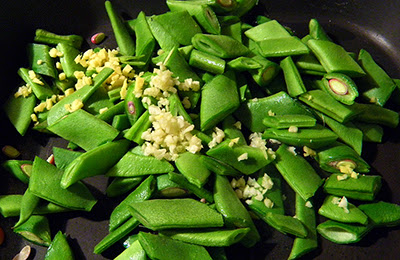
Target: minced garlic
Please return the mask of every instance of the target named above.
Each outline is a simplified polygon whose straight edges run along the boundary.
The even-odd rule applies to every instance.
[[[247,160],[248,158],[248,153],[244,153],[240,155],[237,159],[239,161]]]
[[[82,108],[83,106],[83,104],[82,100],[78,99],[74,100],[71,104],[65,104],[64,106],[67,111],[71,113],[77,110]]]
[[[214,147],[218,144],[222,142],[225,137],[225,132],[217,127],[215,127],[214,130],[213,134],[212,132],[212,136],[213,140],[208,143],[209,148],[213,148]]]

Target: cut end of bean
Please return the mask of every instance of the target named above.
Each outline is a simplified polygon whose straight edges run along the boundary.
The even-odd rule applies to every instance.
[[[99,44],[104,41],[105,37],[105,34],[103,33],[98,33],[94,34],[91,38],[91,42],[94,44]]]
[[[329,86],[332,91],[336,94],[338,95],[342,95],[342,96],[347,94],[348,92],[348,87],[344,82],[337,79],[330,79],[329,82]]]
[[[233,7],[235,3],[234,1],[230,0],[218,0],[217,3],[221,6],[225,8]]]
[[[31,251],[31,247],[28,245],[27,245],[12,259],[15,260],[24,260],[28,259],[28,258],[30,255]]]
[[[5,145],[2,149],[3,154],[10,158],[17,158],[20,154],[20,153],[17,149],[12,146],[8,145]]]
[[[263,79],[263,80],[267,82],[271,80],[275,74],[275,69],[274,67],[270,67],[268,68],[264,71],[262,75]]]
[[[134,113],[135,115],[136,111],[135,104],[131,101],[129,101],[128,104],[128,112],[133,115]]]
[[[20,166],[22,171],[23,171],[23,173],[29,177],[31,176],[33,166],[30,164],[23,164]]]

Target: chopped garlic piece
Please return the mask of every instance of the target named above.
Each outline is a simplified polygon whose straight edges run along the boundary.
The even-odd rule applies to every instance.
[[[243,191],[239,189],[236,189],[235,192],[238,198],[241,199],[243,198]]]
[[[268,113],[269,116],[275,116],[275,113],[271,110],[269,110]]]
[[[65,104],[64,106],[67,111],[71,113],[77,110],[82,108],[83,106],[83,102],[79,99],[74,100],[71,104]]]
[[[237,159],[239,161],[247,160],[248,158],[248,153],[244,153],[240,155]]]
[[[66,79],[66,74],[64,73],[60,73],[58,76],[59,80],[63,81],[64,80]]]
[[[298,127],[296,126],[291,126],[288,128],[288,132],[295,133],[299,132],[298,131]]]
[[[44,63],[43,60],[39,59],[40,60],[37,60],[36,64],[38,65],[42,65]]]
[[[237,129],[241,130],[242,129],[242,125],[240,121],[238,121],[234,123],[233,126],[235,126]]]
[[[56,62],[56,67],[58,70],[62,70],[62,64],[60,62]]]
[[[304,152],[303,156],[306,157],[310,156],[315,157],[317,155],[315,151],[312,149],[306,146],[303,146],[303,150]]]
[[[297,156],[297,154],[295,150],[296,148],[294,146],[290,146],[286,148],[288,149],[287,150],[293,154]]]
[[[33,113],[32,115],[31,113],[31,120],[34,122],[38,122],[38,120],[37,115]]]
[[[347,174],[341,174],[343,175],[338,175],[337,178],[338,181],[341,181],[346,179],[350,176]]]
[[[65,96],[68,96],[75,92],[76,91],[72,88],[69,88],[64,91]]]
[[[309,201],[308,200],[305,204],[306,207],[311,208],[313,207],[312,203]]]
[[[264,189],[268,190],[272,189],[273,185],[273,182],[269,175],[268,176],[265,172],[264,175],[262,179],[262,183],[261,185]]]
[[[104,108],[99,109],[99,113],[102,114],[108,110],[108,107],[104,107]]]
[[[231,139],[228,145],[229,147],[233,147],[236,143],[237,144],[240,139],[238,136],[237,138]]]
[[[20,96],[23,96],[24,98],[29,96],[32,92],[32,90],[31,86],[27,85],[19,87],[18,91],[14,94],[14,97],[17,98]]]
[[[344,195],[340,200],[338,206],[339,207],[343,208],[345,213],[349,213],[348,204],[347,198]]]
[[[225,137],[225,132],[217,127],[215,127],[214,130],[213,134],[212,132],[212,136],[213,140],[208,143],[209,148],[213,148],[214,147],[218,144],[222,142]]]
[[[273,208],[274,204],[273,201],[268,198],[265,198],[263,201],[265,206],[268,208]]]
[[[39,112],[43,112],[46,107],[46,102],[42,102],[34,108],[34,112],[36,113]]]
[[[184,97],[182,101],[182,105],[183,105],[185,109],[187,109],[191,108],[191,103],[189,99],[189,97],[185,96],[187,97]]]
[[[253,204],[253,201],[250,199],[249,199],[245,201],[247,205],[248,204],[249,205]]]

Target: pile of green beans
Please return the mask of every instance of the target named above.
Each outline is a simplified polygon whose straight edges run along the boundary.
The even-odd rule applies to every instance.
[[[103,84],[115,70],[107,67],[99,71],[87,70],[74,60],[81,52],[82,37],[75,35],[58,35],[38,28],[34,42],[28,48],[30,67],[18,69],[18,76],[33,92],[25,96],[11,95],[4,108],[11,122],[23,137],[30,128],[35,106],[57,95],[62,95],[76,83],[75,73],[82,70],[87,77],[95,74],[92,81],[38,114],[34,130],[61,137],[69,142],[68,148],[53,147],[54,162],[37,157],[27,160],[14,159],[3,162],[2,166],[22,182],[28,185],[24,194],[0,195],[0,213],[5,217],[19,217],[13,231],[35,244],[48,247],[45,259],[74,259],[73,253],[62,230],[50,230],[47,214],[71,211],[91,211],[98,201],[82,180],[102,174],[110,179],[106,192],[107,196],[124,198],[109,216],[109,233],[93,249],[94,254],[101,254],[117,243],[125,244],[115,259],[226,259],[225,249],[238,244],[249,248],[261,243],[260,222],[295,239],[288,259],[297,259],[318,248],[318,235],[337,244],[357,243],[371,230],[378,227],[391,227],[400,225],[400,205],[377,200],[383,180],[380,175],[370,173],[370,165],[362,158],[364,142],[381,143],[384,128],[397,128],[399,121],[400,82],[388,75],[364,48],[357,54],[349,52],[330,38],[315,18],[310,20],[309,33],[301,39],[276,20],[260,15],[253,24],[243,22],[242,17],[257,4],[255,0],[220,1],[208,0],[182,1],[166,0],[170,12],[158,15],[141,13],[133,20],[123,21],[109,0],[104,3],[119,51],[118,57],[123,67],[132,66],[138,75],[126,88],[126,96],[122,96],[122,88],[107,90]],[[135,92],[139,84],[149,89],[160,63],[170,71],[177,82],[183,84],[188,80],[198,82],[200,90],[176,90],[165,95],[169,103],[167,110],[176,118],[180,118],[193,127],[190,133],[202,142],[202,150],[194,152],[187,149],[171,160],[161,159],[146,154],[142,146],[145,142],[144,133],[154,126],[150,107],[159,101],[154,97],[137,96]],[[66,79],[62,79],[50,51],[54,45],[61,54],[59,58]],[[295,194],[295,201],[285,202],[285,187]],[[83,107],[72,112],[66,108],[81,100]],[[295,217],[291,216],[287,203],[295,207]],[[389,109],[387,104],[398,105],[396,110]],[[222,136],[217,142],[218,130]],[[103,114],[98,110],[107,107]]]

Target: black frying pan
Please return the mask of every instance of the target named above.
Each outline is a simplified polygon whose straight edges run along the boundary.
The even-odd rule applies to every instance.
[[[292,28],[298,36],[304,36],[307,32],[307,25],[310,18],[317,18],[334,40],[341,44],[349,51],[357,52],[361,48],[367,49],[392,77],[400,78],[400,17],[397,13],[400,9],[400,2],[395,0],[387,1],[361,0],[353,1],[296,0],[298,1],[261,1],[252,14],[263,14],[275,19]],[[108,37],[103,45],[112,48],[116,47],[102,0],[71,0],[33,1],[16,0],[3,2],[0,8],[1,82],[1,104],[20,82],[16,72],[18,68],[26,65],[25,45],[33,40],[35,28],[42,28],[60,34],[78,34],[83,36],[88,42],[83,48],[89,48],[89,38],[93,34],[101,31],[106,33]],[[119,201],[107,199],[103,194],[108,180],[103,177],[96,177],[85,181],[100,200],[91,213],[76,213],[58,214],[49,216],[53,235],[60,229],[71,237],[70,243],[77,259],[112,259],[121,249],[120,245],[115,246],[102,255],[92,254],[93,247],[107,234],[107,220],[112,209]],[[369,233],[360,243],[344,246],[335,245],[323,239],[320,240],[320,249],[308,257],[318,259],[398,259],[400,254],[400,229],[376,229]],[[365,146],[363,157],[373,166],[372,173],[383,175],[384,181],[380,199],[400,204],[400,147],[399,128],[395,129],[386,129],[384,144]],[[1,145],[10,144],[22,151],[22,158],[32,160],[36,154],[45,159],[51,154],[51,147],[66,145],[63,141],[53,138],[49,139],[31,131],[23,139],[15,131],[1,112]],[[266,238],[255,248],[248,250],[237,245],[229,251],[229,259],[285,259],[289,254],[293,239],[277,233],[262,235]],[[162,13],[168,11],[165,2],[148,0],[126,1],[113,1],[114,5],[125,18],[133,18],[143,9],[148,15]],[[11,259],[27,243],[12,232],[10,228],[18,220],[14,218],[0,219],[0,226],[6,231],[6,241],[0,248],[0,259]],[[11,177],[1,169],[0,176],[0,194],[21,193],[27,188]],[[47,248],[33,246],[34,259],[42,259]]]

